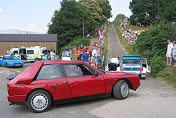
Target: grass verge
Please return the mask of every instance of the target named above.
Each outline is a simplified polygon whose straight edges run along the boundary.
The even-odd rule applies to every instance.
[[[122,38],[122,34],[119,29],[120,23],[121,22],[115,22],[114,25],[119,39],[121,44],[122,44],[126,51],[127,51],[128,55],[136,55],[133,51],[133,45],[131,45],[127,42],[129,41],[123,37]]]
[[[109,55],[109,25],[107,23],[107,26],[105,38],[103,45],[103,47],[105,51],[105,66],[107,64]]]
[[[176,88],[176,68],[169,66],[167,67],[163,70],[161,71],[157,74],[157,78],[161,80],[162,81],[167,82],[165,83],[169,84],[169,86]]]
[[[129,29],[134,30],[147,30],[152,28],[152,26],[147,27],[143,26],[127,26],[126,29],[129,30]]]

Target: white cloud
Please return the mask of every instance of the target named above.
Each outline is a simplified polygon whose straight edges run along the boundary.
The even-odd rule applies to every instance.
[[[30,31],[35,31],[37,27],[35,24],[31,23],[27,24],[27,29]]]
[[[0,12],[1,14],[3,10],[1,9],[3,8],[0,8]]]

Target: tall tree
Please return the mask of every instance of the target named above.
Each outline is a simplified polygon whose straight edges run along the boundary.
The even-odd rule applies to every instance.
[[[171,22],[176,22],[176,11],[175,13],[176,9],[176,0],[172,0],[166,1],[167,0],[162,0],[162,5],[161,10],[162,8],[161,13],[162,13],[161,16],[163,19],[164,20]]]
[[[160,12],[161,0],[132,0],[130,3],[129,9],[130,8],[133,14],[133,16],[131,16],[130,20],[134,21],[132,22],[136,21],[136,23],[141,23],[143,25],[150,25],[152,23],[159,21],[161,17],[160,16]]]
[[[97,0],[97,1],[99,5],[102,10],[104,17],[105,15],[107,19],[111,18],[112,17],[111,10],[112,10],[111,6],[109,2],[109,0]]]
[[[127,17],[123,14],[117,14],[116,18],[114,19],[117,21],[118,21],[122,19],[126,19]]]
[[[94,17],[94,21],[95,21],[99,24],[104,24],[105,23],[107,19],[106,16],[103,15],[103,12],[98,3],[96,0],[79,0],[80,3],[87,8],[88,11],[91,12],[93,19]]]
[[[54,12],[54,15],[51,20],[51,23],[48,24],[49,28],[48,33],[54,33],[58,34],[58,49],[59,49],[70,42],[71,41],[72,41],[78,37],[82,37],[83,33],[83,20],[84,22],[85,30],[84,30],[86,35],[87,34],[95,29],[97,24],[91,16],[91,14],[89,11],[88,12],[84,6],[74,0],[63,0],[61,3],[61,9]]]

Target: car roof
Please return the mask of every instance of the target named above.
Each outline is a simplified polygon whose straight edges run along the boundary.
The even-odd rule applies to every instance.
[[[67,63],[71,64],[78,63],[86,63],[83,61],[70,61],[58,60],[55,60],[51,61],[44,61],[43,65],[44,63],[44,65],[55,64],[63,64]]]
[[[140,56],[132,55],[126,55],[128,56],[123,56],[122,59],[141,59],[141,57]]]

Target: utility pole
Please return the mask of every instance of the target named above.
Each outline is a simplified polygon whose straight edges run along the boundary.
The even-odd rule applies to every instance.
[[[84,37],[84,18],[83,20],[83,39]]]

